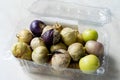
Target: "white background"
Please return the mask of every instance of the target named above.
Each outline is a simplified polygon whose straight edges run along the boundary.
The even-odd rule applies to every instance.
[[[0,0],[0,80],[38,80],[36,79],[41,80],[65,80],[63,79],[56,78],[41,76],[33,75],[25,73],[23,71],[16,60],[11,60],[11,56],[6,53],[7,51],[8,46],[9,42],[11,39],[11,35],[13,34],[16,23],[17,25],[16,21],[20,21],[22,17],[23,18],[26,17],[27,13],[26,9],[30,6],[33,1],[36,1],[34,0]],[[71,2],[73,1],[83,5],[87,5],[101,7],[105,7],[110,9],[112,13],[113,19],[114,17],[114,25],[111,25],[108,30],[111,36],[110,47],[109,57],[110,55],[109,64],[109,68],[108,66],[109,71],[102,80],[120,80],[120,67],[119,69],[120,63],[120,48],[119,44],[120,40],[120,36],[117,34],[120,34],[120,0],[65,0]]]

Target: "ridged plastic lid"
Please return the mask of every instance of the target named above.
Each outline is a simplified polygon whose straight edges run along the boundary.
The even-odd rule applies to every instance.
[[[84,22],[88,22],[88,23],[92,22],[93,23],[102,25],[107,23],[110,22],[111,18],[110,10],[106,8],[91,7],[89,6],[81,6],[81,5],[69,2],[70,3],[66,2],[58,1],[54,0],[48,1],[50,0],[39,0],[35,2],[34,2],[30,8],[29,7],[29,11],[35,14],[48,17],[56,17],[68,19],[72,19]]]

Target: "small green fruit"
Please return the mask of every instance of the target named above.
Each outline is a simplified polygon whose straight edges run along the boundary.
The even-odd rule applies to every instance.
[[[45,44],[42,38],[36,37],[32,39],[30,43],[30,45],[33,50],[38,47],[41,46],[45,46]]]
[[[77,38],[77,34],[76,31],[71,28],[63,28],[60,33],[62,38],[63,42],[68,46],[76,42]]]
[[[84,44],[84,39],[83,41],[82,35],[83,34],[79,33],[77,35],[77,41],[80,43]]]
[[[92,29],[89,29],[85,30],[82,34],[83,40],[86,42],[90,40],[95,40],[95,42],[98,38],[98,34],[96,30]]]
[[[50,47],[50,51],[53,52],[59,49],[63,49],[67,50],[67,49],[66,45],[61,42],[59,43],[58,43],[54,45],[53,45]]]
[[[32,59],[35,63],[42,64],[47,62],[48,60],[48,53],[49,55],[48,49],[44,46],[40,46],[36,48],[35,48],[32,53]]]
[[[15,57],[24,59],[29,60],[31,60],[32,50],[31,50],[29,45],[23,42],[17,42],[17,43],[13,45],[12,49],[12,53]]]
[[[71,59],[71,58],[68,51],[64,50],[65,49],[60,49],[58,50],[54,53],[54,54],[51,59],[52,66],[54,69],[58,69],[59,67],[66,68],[69,66]]]
[[[16,37],[17,37],[19,42],[31,43],[29,42],[32,40],[33,36],[31,32],[29,30],[25,29],[23,30],[18,33],[17,33]]]
[[[74,62],[75,61],[79,61],[79,59],[83,56],[85,51],[82,44],[80,43],[75,43],[71,44],[68,48],[68,51],[70,55]]]
[[[97,56],[90,54],[92,55],[88,55],[80,59],[79,64],[80,70],[85,73],[89,74],[94,72],[98,69],[100,65],[100,61],[99,61],[98,57],[95,57]]]

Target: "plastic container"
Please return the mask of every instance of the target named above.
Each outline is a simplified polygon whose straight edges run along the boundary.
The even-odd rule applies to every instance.
[[[97,30],[99,35],[98,41],[102,43],[103,43],[105,49],[104,52],[104,57],[102,62],[103,62],[100,68],[96,70],[96,72],[92,74],[87,74],[83,73],[78,69],[65,68],[61,68],[58,70],[53,69],[49,64],[37,64],[32,61],[29,61],[21,59],[16,58],[20,63],[23,69],[28,72],[32,73],[48,75],[53,76],[63,77],[72,79],[77,80],[81,80],[79,79],[86,80],[98,80],[100,76],[104,74],[104,73],[107,69],[107,63],[108,57],[107,59],[109,48],[108,50],[109,44],[109,36],[106,31],[104,27],[108,24],[111,20],[110,10],[105,8],[101,8],[86,6],[81,6],[78,4],[76,4],[65,2],[53,0],[52,1],[46,0],[39,0],[35,2],[34,2],[29,9],[30,14],[28,14],[28,17],[20,22],[18,22],[19,24],[16,29],[13,36],[13,41],[12,39],[11,44],[15,43],[16,39],[17,40],[15,36],[17,32],[25,28],[29,29],[30,23],[34,20],[39,19],[43,21],[48,24],[53,24],[57,22],[65,26],[73,27],[77,27],[80,32],[88,28],[93,28]],[[11,54],[12,56],[12,53]]]

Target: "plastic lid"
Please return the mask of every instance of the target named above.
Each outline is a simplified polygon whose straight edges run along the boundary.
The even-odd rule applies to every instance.
[[[39,0],[35,2],[34,2],[30,8],[29,7],[29,11],[35,14],[48,17],[56,17],[68,19],[72,19],[84,22],[91,22],[93,23],[102,25],[107,23],[110,22],[111,18],[110,10],[106,8],[91,7],[89,6],[80,6],[79,4],[75,4],[70,2],[68,3],[69,2],[65,2],[53,0],[52,1],[46,0],[42,1],[44,0]]]

